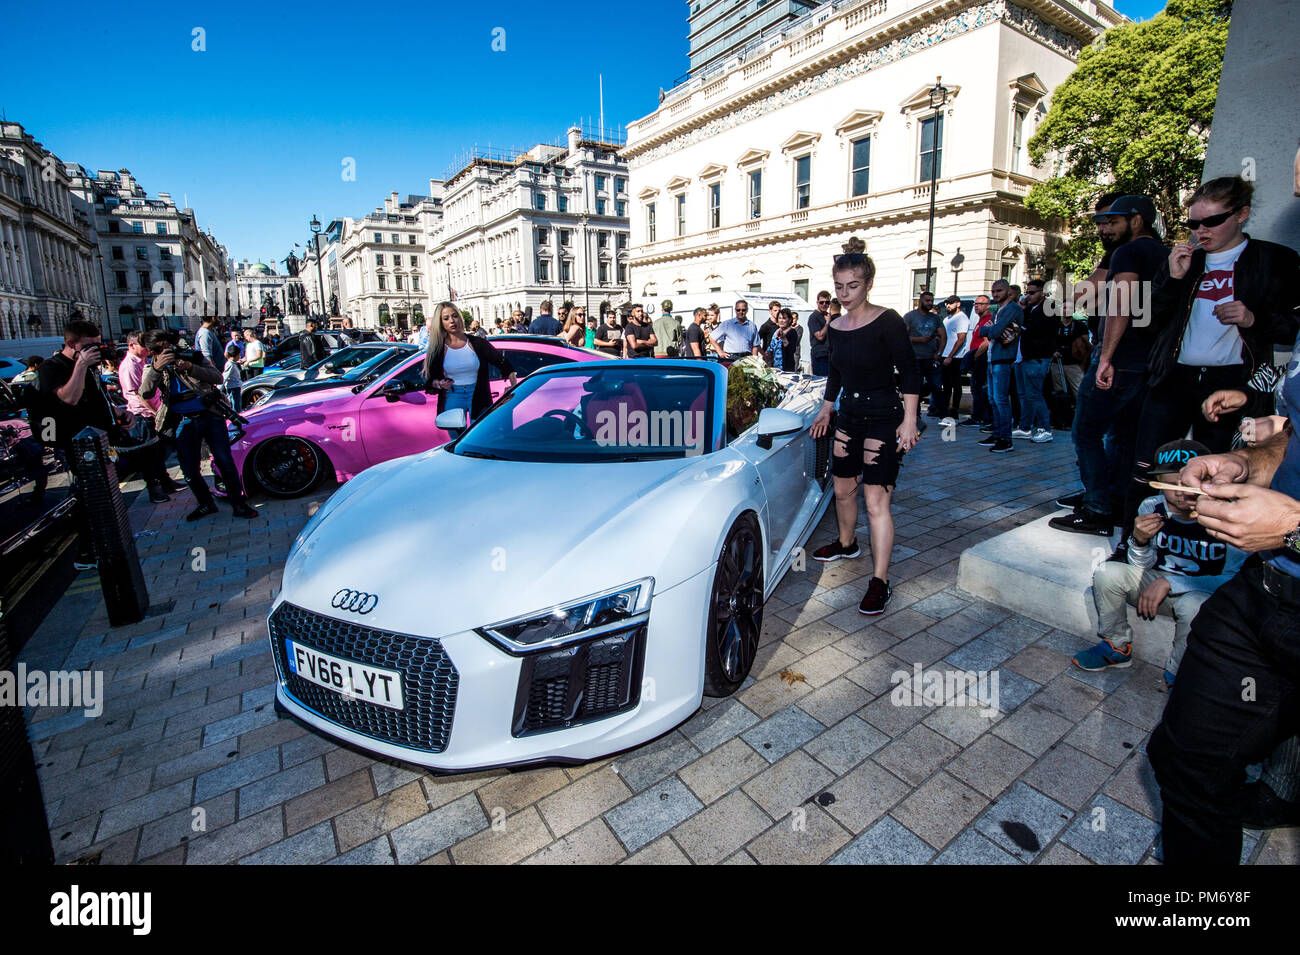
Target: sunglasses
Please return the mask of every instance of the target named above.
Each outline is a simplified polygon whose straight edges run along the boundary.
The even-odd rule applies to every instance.
[[[1186,220],[1186,224],[1189,230],[1197,230],[1203,226],[1208,227],[1216,227],[1224,223],[1242,207],[1239,206],[1224,212],[1199,219],[1190,219]]]

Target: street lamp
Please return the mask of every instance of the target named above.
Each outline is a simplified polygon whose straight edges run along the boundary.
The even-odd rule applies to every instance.
[[[925,279],[925,287],[931,291],[931,266],[936,198],[936,187],[938,167],[940,155],[941,127],[942,117],[940,112],[947,99],[948,91],[941,83],[941,77],[936,77],[936,84],[929,92],[929,104],[935,110],[930,158],[931,162],[930,202]]]
[[[958,247],[956,253],[951,261],[951,266],[954,278],[953,296],[957,294],[958,274],[961,270],[963,266],[965,257],[960,251],[960,247]]]
[[[316,267],[318,274],[318,298],[320,306],[320,316],[324,319],[326,311],[323,293],[323,279],[321,267],[321,258],[319,242],[319,237],[321,230],[321,223],[314,214],[309,226],[312,232],[315,247]]]

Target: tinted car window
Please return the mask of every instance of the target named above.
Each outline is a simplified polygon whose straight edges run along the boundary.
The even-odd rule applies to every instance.
[[[571,362],[577,360],[564,355],[541,351],[527,351],[506,346],[501,348],[506,354],[518,377],[522,378],[541,368],[556,364]],[[490,367],[490,380],[499,380],[503,377],[497,368]]]

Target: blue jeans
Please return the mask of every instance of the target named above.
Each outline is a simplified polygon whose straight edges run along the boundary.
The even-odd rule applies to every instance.
[[[1095,379],[1100,353],[1099,347],[1094,352],[1080,385],[1072,433],[1081,480],[1084,486],[1083,508],[1103,516],[1112,515],[1112,501],[1123,501],[1128,488],[1135,450],[1138,421],[1146,392],[1147,374],[1145,362],[1115,365],[1112,388],[1102,390],[1096,387]]]
[[[993,436],[999,440],[1011,440],[1013,423],[1010,400],[1011,381],[1014,375],[1014,363],[1008,362],[988,365],[989,397],[993,412]]]
[[[1016,370],[1017,389],[1020,396],[1021,415],[1020,420],[1020,430],[1035,431],[1039,429],[1051,430],[1050,413],[1043,392],[1044,381],[1050,366],[1050,359],[1024,360],[1015,366]]]
[[[472,402],[475,385],[453,385],[447,392],[443,412],[462,408],[466,411],[467,418],[472,418]],[[453,438],[458,437],[466,429],[451,429],[447,432]]]
[[[200,470],[200,445],[206,440],[217,469],[226,487],[228,499],[233,503],[243,499],[242,485],[231,452],[225,418],[205,412],[194,417],[181,419],[175,437],[178,459],[186,481],[200,506],[214,504],[211,492]]]

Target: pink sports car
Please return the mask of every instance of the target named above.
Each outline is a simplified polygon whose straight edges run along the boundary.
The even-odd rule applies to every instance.
[[[435,425],[437,396],[424,394],[424,352],[420,351],[376,381],[289,396],[246,410],[247,426],[229,425],[234,461],[250,493],[259,488],[276,497],[292,497],[306,493],[332,473],[341,484],[379,462],[428,450],[449,441],[449,434]],[[494,346],[505,352],[520,379],[538,368],[564,362],[611,360],[608,356],[550,338],[526,336],[502,336],[491,339]],[[494,402],[505,391],[508,384],[493,367],[489,389]]]

